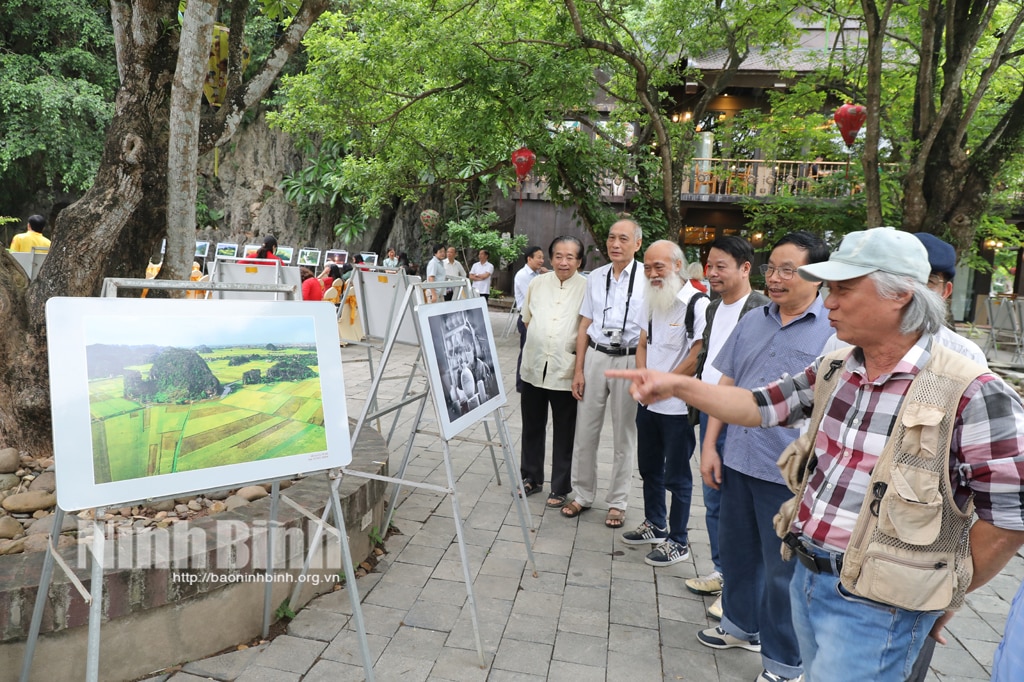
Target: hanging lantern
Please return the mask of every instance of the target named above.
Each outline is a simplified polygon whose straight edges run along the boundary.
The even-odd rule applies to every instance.
[[[837,109],[834,115],[834,119],[841,133],[845,143],[848,147],[852,146],[860,129],[866,121],[866,108],[862,105],[855,105],[851,103],[846,103]]]
[[[512,163],[516,169],[517,177],[520,184],[522,184],[534,165],[536,158],[534,152],[524,146],[513,152],[511,159]],[[520,205],[522,202],[522,187],[520,187]]]
[[[425,228],[432,229],[438,225],[440,216],[436,210],[432,209],[427,209],[421,212],[420,217],[421,222]]]
[[[524,146],[512,153],[512,162],[515,167],[519,182],[523,182],[534,165],[536,158],[535,154],[529,149]]]

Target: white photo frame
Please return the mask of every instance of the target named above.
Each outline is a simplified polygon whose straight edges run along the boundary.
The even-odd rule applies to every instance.
[[[237,257],[238,245],[233,243],[218,243],[216,247],[216,253],[215,251],[216,258],[233,258]]]
[[[210,241],[198,241],[197,239],[194,257],[197,258],[207,258],[210,246]]]
[[[475,297],[470,299],[421,305],[416,309],[423,352],[427,364],[429,381],[442,436],[449,440],[490,414],[507,402],[485,298]]]
[[[260,244],[246,244],[242,251],[242,257],[247,258],[255,258],[261,246]]]
[[[299,250],[297,266],[309,266],[316,267],[319,265],[321,252],[319,249],[304,248]]]
[[[339,267],[349,261],[349,253],[345,250],[332,249],[324,252],[324,263],[325,267],[331,264],[337,264]]]
[[[292,261],[294,254],[294,247],[288,246],[280,246],[275,249],[275,254],[282,260],[285,265],[289,265]]]
[[[52,410],[59,506],[66,511],[115,505],[138,500],[171,497],[344,466],[352,461],[335,311],[319,302],[196,301],[176,299],[85,298],[57,297],[46,302]]]

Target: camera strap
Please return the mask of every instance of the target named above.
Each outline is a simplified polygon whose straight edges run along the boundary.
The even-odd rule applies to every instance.
[[[637,267],[637,262],[633,260],[633,266],[630,275],[628,284],[627,293],[624,316],[620,332],[624,333],[627,320]],[[610,291],[612,272],[615,266],[611,266],[606,275],[606,289],[605,312],[603,313],[602,326],[605,327],[606,316],[606,312],[608,308],[608,298]]]

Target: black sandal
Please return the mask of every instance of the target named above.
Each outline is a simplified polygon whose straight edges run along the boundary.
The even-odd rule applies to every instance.
[[[530,496],[542,490],[542,486],[536,484],[530,479],[523,479],[523,487],[525,492],[525,496]]]
[[[564,507],[566,503],[566,495],[550,494],[546,502],[546,507],[552,509],[556,509]]]

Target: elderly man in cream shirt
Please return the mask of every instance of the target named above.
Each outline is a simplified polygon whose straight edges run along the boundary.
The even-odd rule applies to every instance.
[[[583,261],[583,245],[578,238],[565,236],[555,238],[548,251],[554,271],[535,277],[530,283],[521,309],[522,319],[528,330],[522,356],[522,431],[521,474],[527,496],[541,491],[544,481],[546,432],[549,404],[552,413],[553,431],[550,493],[546,502],[548,508],[558,508],[564,505],[571,488],[571,469],[577,409],[572,387],[576,359],[575,352],[580,308],[586,288],[586,279],[577,272]]]

